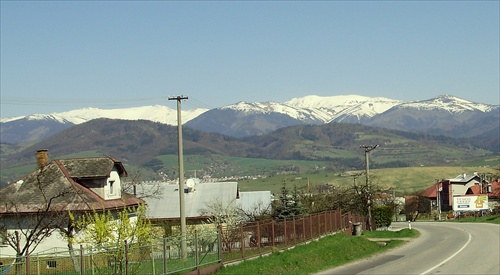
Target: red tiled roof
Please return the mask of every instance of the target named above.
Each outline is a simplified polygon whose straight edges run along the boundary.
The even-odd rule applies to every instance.
[[[492,192],[490,193],[489,194],[490,197],[500,197],[500,183],[498,180],[496,181],[491,182],[492,188]]]
[[[435,199],[437,197],[436,192],[436,185],[432,185],[426,189],[419,194],[421,196],[426,197],[431,199],[433,198]],[[439,186],[439,188],[442,188],[442,184],[440,181]]]
[[[500,182],[496,181],[494,181],[490,183],[491,185],[492,192],[490,193],[487,192],[486,186],[485,185],[482,189],[480,185],[475,185],[469,188],[473,195],[486,194],[489,196],[487,197],[500,197]]]

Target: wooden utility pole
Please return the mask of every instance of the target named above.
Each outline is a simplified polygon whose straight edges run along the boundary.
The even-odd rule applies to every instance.
[[[369,179],[369,154],[372,150],[376,149],[379,145],[370,146],[363,145],[359,148],[363,148],[365,153],[365,165],[366,169],[365,173],[366,179],[366,184],[365,189],[366,187],[367,205],[368,219],[367,224],[368,230],[372,231],[372,226],[371,222],[372,218],[371,209],[372,197]]]
[[[440,180],[436,179],[436,202],[437,208],[438,220],[441,221],[441,203],[439,181]]]
[[[184,177],[183,154],[182,132],[181,109],[181,101],[189,98],[186,96],[178,96],[174,97],[169,97],[168,100],[177,100],[177,109],[178,131],[178,155],[179,177],[179,192],[180,214],[180,219],[181,241],[181,251],[182,259],[187,259],[186,229],[185,203],[184,198]]]

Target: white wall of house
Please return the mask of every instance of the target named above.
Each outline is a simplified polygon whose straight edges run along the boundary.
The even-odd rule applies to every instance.
[[[473,186],[478,184],[480,183],[476,180],[472,180],[466,183],[456,183],[452,182],[449,186],[449,196],[450,206],[453,206],[453,197],[465,195],[468,189]]]
[[[450,192],[451,196],[454,196],[465,195],[468,189],[478,183],[477,181],[471,181],[465,184],[455,184],[457,183],[450,184]]]
[[[110,174],[106,181],[106,185],[104,187],[104,199],[107,200],[117,199],[121,198],[121,181],[117,170],[114,166],[113,169]]]
[[[34,253],[54,252],[54,250],[59,250],[63,249],[67,251],[67,241],[58,231],[54,231],[50,236],[43,239],[35,248]],[[6,229],[9,234],[15,234],[15,231],[22,230],[20,231],[26,232],[29,225],[22,222],[15,221],[11,219],[4,219],[5,225]],[[0,258],[5,257],[15,257],[16,253],[15,249],[5,243],[0,246]],[[23,238],[21,242],[21,249],[25,244],[27,239]],[[20,230],[19,227],[24,227]],[[23,237],[21,233],[21,237]],[[18,224],[21,223],[21,225]]]
[[[68,253],[68,243],[67,239],[63,236],[59,230],[55,230],[50,236],[43,239],[37,246],[31,255],[43,253],[59,253],[58,254]],[[0,258],[11,257],[15,257],[16,253],[15,249],[5,244],[0,244]],[[15,230],[19,230],[17,221],[9,220],[11,221],[5,220],[6,224],[7,231],[11,234],[15,234]],[[80,240],[82,240],[83,232],[80,232],[75,235],[74,249],[79,249],[81,243],[84,247],[88,246]],[[134,212],[129,217],[130,221],[134,224],[137,222],[137,218]],[[21,248],[25,243],[25,238],[21,245]],[[116,211],[113,213],[116,218]],[[26,229],[22,229],[22,230],[26,231]],[[22,225],[20,226],[27,227]]]
[[[83,184],[91,190],[102,198],[106,200],[110,200],[117,199],[121,198],[121,180],[117,170],[114,166],[109,177],[105,179],[97,179],[82,181]]]

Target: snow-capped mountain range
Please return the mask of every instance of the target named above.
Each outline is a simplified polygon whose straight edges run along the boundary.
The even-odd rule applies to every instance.
[[[256,114],[275,113],[283,114],[304,122],[315,122],[328,123],[334,121],[342,121],[342,117],[355,117],[359,119],[367,117],[373,117],[374,115],[382,113],[391,108],[402,103],[401,101],[380,97],[373,98],[369,97],[354,95],[324,97],[311,95],[299,98],[294,98],[283,103],[272,102],[256,103],[251,103],[241,102],[220,108],[223,110],[232,110]]]
[[[102,118],[131,120],[147,120],[172,125],[177,124],[177,111],[165,106],[155,105],[153,106],[148,106],[127,108],[113,109],[84,108],[65,112],[46,114],[35,114],[27,116],[4,118],[0,119],[0,123],[4,123],[22,119],[33,120],[53,120],[62,123],[80,124],[95,119]],[[198,116],[208,109],[194,109],[190,110],[182,111],[183,119],[187,121]]]
[[[329,97],[310,95],[280,103],[271,101],[250,103],[242,102],[214,109],[200,109],[182,110],[182,120],[185,125],[198,130],[236,136],[247,136],[264,134],[282,127],[303,124],[321,124],[335,122],[358,123],[374,126],[407,131],[431,132],[435,134],[456,135],[456,127],[460,127],[460,131],[468,131],[457,136],[465,137],[470,136],[469,131],[473,131],[474,135],[486,133],[498,129],[499,106],[472,102],[448,95],[439,96],[435,98],[421,101],[407,102],[380,97],[368,97],[356,95],[330,96]],[[60,113],[31,115],[24,117],[2,118],[0,122],[1,138],[2,143],[13,143],[32,142],[42,139],[63,129],[95,119],[102,118],[132,120],[147,120],[170,125],[177,125],[177,111],[165,106],[149,106],[107,110],[92,108],[86,108]],[[476,126],[481,126],[481,130],[477,131]],[[490,122],[491,126],[484,127]]]

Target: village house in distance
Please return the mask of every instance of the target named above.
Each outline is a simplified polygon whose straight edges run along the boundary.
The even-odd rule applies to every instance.
[[[498,179],[488,179],[483,175],[476,173],[471,174],[460,174],[454,178],[441,180],[430,186],[419,194],[421,196],[427,198],[432,201],[435,206],[439,208],[443,212],[456,212],[447,217],[453,217],[461,212],[470,212],[491,211],[496,212],[500,211],[500,184]]]

